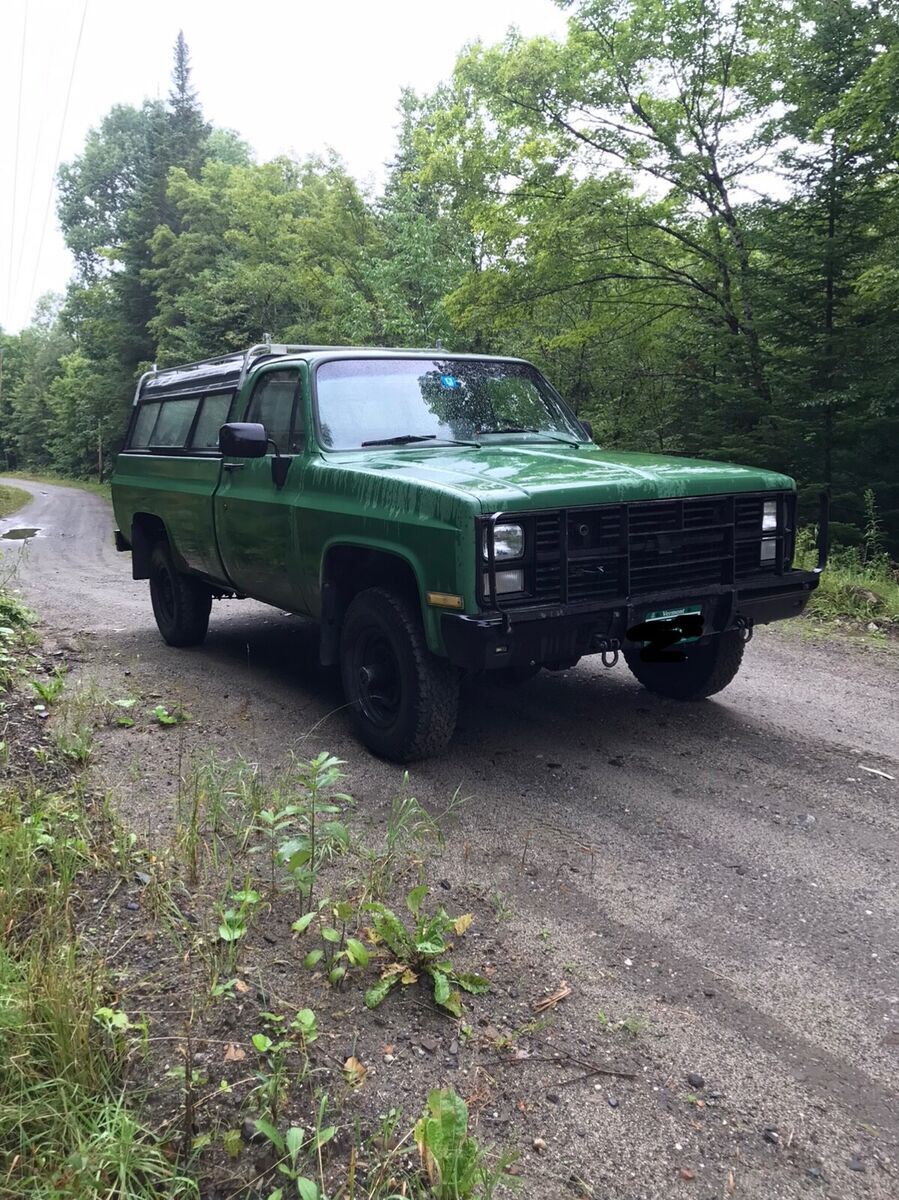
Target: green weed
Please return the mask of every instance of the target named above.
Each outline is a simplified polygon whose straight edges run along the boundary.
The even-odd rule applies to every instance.
[[[391,910],[381,903],[369,902],[363,908],[372,915],[372,928],[369,932],[369,939],[388,948],[394,960],[382,970],[380,980],[365,993],[365,1004],[372,1008],[377,1007],[397,984],[410,985],[416,983],[421,975],[427,975],[432,982],[435,1002],[458,1018],[462,1015],[461,994],[451,986],[476,994],[489,991],[490,981],[476,974],[458,972],[449,957],[452,948],[450,937],[463,935],[472,920],[470,913],[451,919],[441,905],[431,917],[424,913],[422,906],[428,892],[426,885],[419,885],[406,896],[406,904],[415,921],[412,931]]]
[[[468,1131],[468,1109],[465,1101],[451,1089],[430,1091],[427,1111],[415,1126],[414,1137],[433,1200],[491,1200],[516,1155],[502,1154],[492,1166],[484,1150]]]

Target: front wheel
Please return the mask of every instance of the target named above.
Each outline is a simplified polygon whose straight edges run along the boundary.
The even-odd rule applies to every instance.
[[[735,677],[741,665],[745,643],[741,631],[732,630],[715,636],[708,643],[683,646],[685,660],[673,662],[646,662],[641,659],[639,651],[625,651],[624,657],[631,672],[645,688],[667,697],[682,700],[699,700],[710,696],[726,688]]]
[[[212,598],[209,588],[198,580],[180,572],[175,567],[169,547],[165,542],[158,542],[152,550],[150,569],[150,588],[153,611],[158,628],[164,640],[171,646],[182,647],[197,645],[203,641],[208,629]]]
[[[341,629],[340,662],[344,691],[360,739],[377,755],[402,763],[440,753],[448,745],[456,726],[459,692],[459,672],[451,663],[432,654],[427,646],[419,611],[406,597],[384,588],[370,588],[358,594],[348,607]]]

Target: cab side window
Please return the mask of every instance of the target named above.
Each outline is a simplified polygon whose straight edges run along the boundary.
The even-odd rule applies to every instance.
[[[222,393],[204,396],[199,416],[196,422],[191,442],[191,448],[198,450],[217,450],[220,427],[228,421],[233,393]]]
[[[145,450],[150,446],[150,440],[161,406],[159,401],[143,403],[138,410],[132,431],[128,449]]]
[[[181,450],[185,447],[197,410],[199,402],[197,398],[179,398],[164,399],[161,404],[145,406],[139,414],[131,444],[132,448],[146,448],[152,451]],[[158,410],[151,430],[147,431],[149,420],[146,410],[154,407]]]
[[[281,454],[295,453],[303,444],[302,416],[299,404],[299,373],[294,370],[279,370],[266,373],[258,382],[253,393],[246,421],[264,424],[268,436],[277,446]]]

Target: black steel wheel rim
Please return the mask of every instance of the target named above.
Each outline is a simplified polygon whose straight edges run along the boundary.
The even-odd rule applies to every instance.
[[[395,722],[400,710],[402,698],[402,687],[399,661],[391,643],[380,631],[368,631],[357,640],[353,657],[353,675],[358,706],[365,720],[381,729],[390,728]]]

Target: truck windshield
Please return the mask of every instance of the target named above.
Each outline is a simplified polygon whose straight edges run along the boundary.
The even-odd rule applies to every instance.
[[[318,369],[316,379],[317,408],[322,445],[333,450],[355,449],[379,444],[436,446],[454,442],[535,441],[577,442],[585,439],[580,426],[559,402],[549,385],[532,366],[518,363],[456,359],[395,359],[342,360],[324,363]]]

